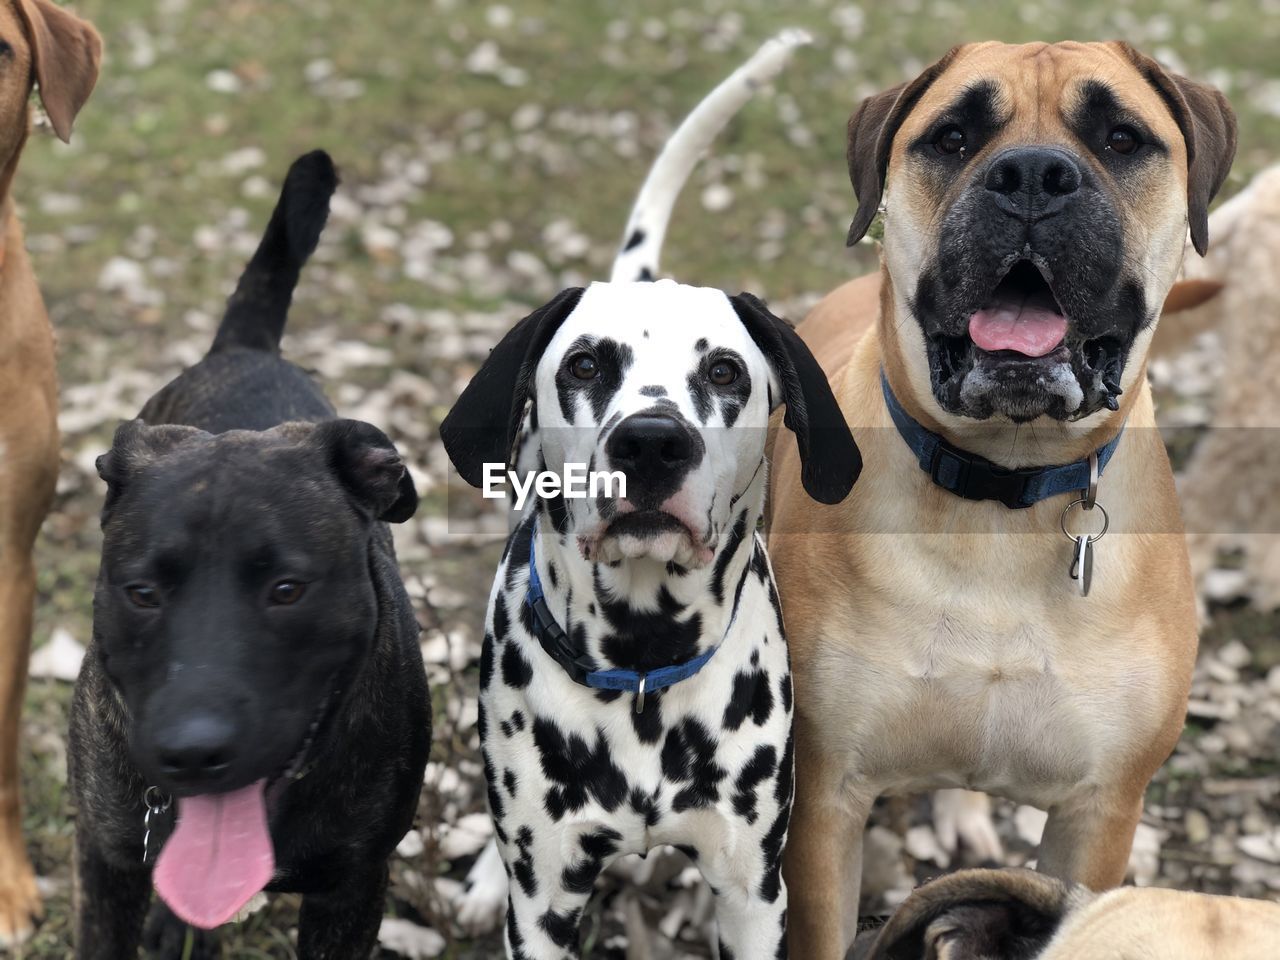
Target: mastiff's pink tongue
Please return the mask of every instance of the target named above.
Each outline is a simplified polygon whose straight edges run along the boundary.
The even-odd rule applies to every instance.
[[[1066,333],[1067,321],[1061,314],[1043,307],[1007,305],[981,309],[972,315],[969,325],[969,336],[980,349],[990,352],[1005,350],[1015,351],[1030,357],[1041,357],[1053,351],[1062,341]]]
[[[254,895],[265,887],[274,873],[274,856],[268,829],[264,792],[267,781],[263,780],[229,793],[179,799],[176,827],[157,860],[153,880],[156,891],[180,919],[198,928],[211,929],[229,921]]]

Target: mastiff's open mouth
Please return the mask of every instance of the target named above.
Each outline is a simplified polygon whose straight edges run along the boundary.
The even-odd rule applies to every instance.
[[[944,408],[980,420],[999,414],[1022,423],[1046,415],[1065,421],[1085,416],[1102,406],[1117,410],[1121,376],[1129,344],[1114,336],[1083,338],[1055,293],[1053,275],[1043,260],[1026,253],[1008,259],[993,288],[969,315],[964,334],[937,334],[927,339],[934,393]]]

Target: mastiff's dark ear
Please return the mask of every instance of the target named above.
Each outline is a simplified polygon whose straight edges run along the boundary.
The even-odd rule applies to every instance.
[[[865,99],[849,119],[847,131],[847,157],[850,179],[858,201],[858,206],[849,231],[847,243],[851,247],[863,237],[873,221],[879,208],[886,180],[893,140],[904,119],[935,80],[953,61],[962,47],[957,46],[913,80]]]
[[[211,437],[206,432],[190,426],[166,425],[148,426],[142,419],[120,422],[115,432],[110,450],[98,457],[95,462],[98,474],[107,484],[108,489],[101,516],[101,522],[105,526],[111,512],[132,476],[165,455],[184,442],[197,437]]]
[[[1017,960],[1037,956],[1052,938],[1064,916],[1092,896],[1081,888],[1072,889],[1056,879],[1024,869],[960,871],[921,886],[902,904],[880,932],[865,960]]]
[[[802,481],[805,489],[815,501],[827,504],[839,503],[849,494],[862,469],[861,455],[824,372],[808,348],[790,325],[770,312],[762,301],[747,292],[728,298],[745,328],[772,366],[781,385],[786,408],[784,423],[795,435],[802,466]]]
[[[361,421],[342,419],[324,422],[316,426],[310,441],[318,445],[342,483],[360,505],[378,520],[396,523],[407,521],[416,511],[418,498],[412,478],[393,443],[380,429]]]
[[[1208,207],[1228,175],[1237,148],[1237,124],[1235,114],[1223,94],[1215,88],[1166,71],[1154,60],[1122,40],[1115,44],[1163,98],[1183,134],[1188,160],[1188,219],[1193,247],[1203,257],[1208,247]]]
[[[479,488],[483,481],[483,464],[491,463],[507,464],[518,434],[536,367],[548,344],[564,321],[580,302],[584,289],[579,287],[564,290],[551,301],[517,323],[498,344],[464,390],[441,425],[441,436],[448,455],[465,481]]]

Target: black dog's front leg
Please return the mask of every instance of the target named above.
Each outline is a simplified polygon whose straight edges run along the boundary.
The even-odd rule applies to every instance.
[[[299,960],[367,960],[375,945],[382,916],[389,872],[385,863],[378,872],[358,875],[340,889],[330,892],[304,895],[300,914],[298,952]]]
[[[150,871],[140,864],[135,868],[122,868],[109,863],[82,833],[76,838],[76,897],[77,901],[76,960],[121,960],[137,957],[143,923],[149,903]]]

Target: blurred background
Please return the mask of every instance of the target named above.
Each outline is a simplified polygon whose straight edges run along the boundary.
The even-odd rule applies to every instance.
[[[844,122],[861,97],[909,78],[962,39],[1126,39],[1171,67],[1223,88],[1240,116],[1240,150],[1225,196],[1280,156],[1280,0],[1019,2],[650,0],[642,4],[579,0],[77,0],[73,8],[97,24],[108,45],[103,76],[67,147],[44,130],[29,145],[14,188],[59,342],[64,460],[57,503],[39,547],[40,599],[25,731],[26,824],[47,901],[47,919],[19,957],[69,957],[71,815],[65,785],[66,705],[90,626],[103,488],[92,466],[119,421],[207,348],[224,300],[261,233],[289,162],[317,146],[331,151],[344,176],[324,241],[301,283],[284,348],[287,356],[319,372],[342,413],[384,426],[415,466],[426,499],[416,521],[397,531],[403,566],[420,611],[439,724],[418,830],[405,839],[393,868],[383,956],[498,958],[498,936],[465,937],[454,925],[451,899],[490,832],[477,758],[475,692],[483,607],[501,538],[450,534],[443,509],[446,459],[435,435],[438,423],[480,359],[513,322],[566,285],[604,277],[645,170],[685,112],[780,27],[804,26],[816,39],[730,126],[697,171],[676,211],[662,266],[684,282],[751,290],[794,319],[833,285],[875,267],[875,246],[843,247],[854,204],[844,164]],[[1206,630],[1186,736],[1151,790],[1134,866],[1137,882],[1280,898],[1280,618],[1225,586],[1206,598]],[[584,957],[709,957],[694,872],[659,870],[638,885],[606,879],[585,923]],[[926,799],[885,804],[876,817],[866,890],[872,910],[894,904],[916,880],[966,860],[939,849]],[[1185,425],[1205,422],[1214,384],[1214,343],[1202,337],[1187,355],[1156,364],[1163,408]],[[224,957],[293,957],[297,901],[283,896],[226,932]],[[1037,812],[997,803],[998,826],[1011,864],[1026,860],[1041,824]],[[503,518],[480,517],[480,530],[502,531]]]

